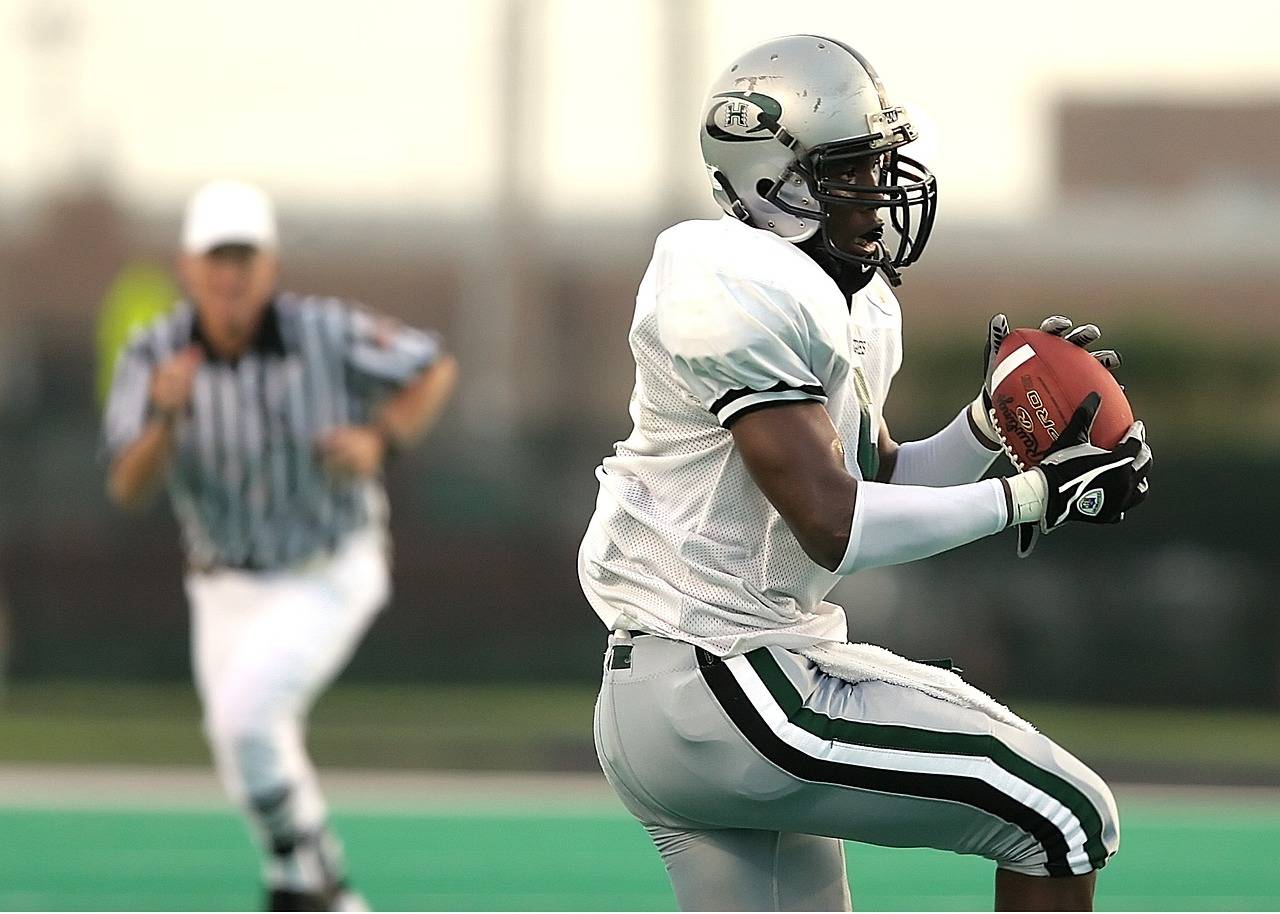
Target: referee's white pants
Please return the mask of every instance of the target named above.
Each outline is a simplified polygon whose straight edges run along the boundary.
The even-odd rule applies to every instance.
[[[271,572],[251,572],[228,569],[190,574],[185,581],[192,612],[192,650],[195,679],[202,706],[204,727],[219,775],[230,797],[239,805],[286,788],[290,793],[289,826],[300,831],[318,827],[328,814],[304,742],[303,724],[312,702],[347,663],[368,626],[389,595],[389,571],[382,530],[368,529],[352,534],[334,555],[298,568]]]

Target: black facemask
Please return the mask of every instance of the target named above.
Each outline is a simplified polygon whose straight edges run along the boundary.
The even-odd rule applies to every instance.
[[[900,270],[914,263],[923,253],[934,223],[937,195],[936,180],[926,167],[893,149],[889,151],[876,185],[856,185],[831,176],[847,170],[848,161],[869,155],[865,139],[817,146],[806,155],[799,156],[794,165],[794,173],[804,178],[817,204],[817,210],[795,206],[783,199],[781,192],[786,183],[785,177],[764,188],[762,196],[783,211],[801,218],[816,220],[821,224],[816,237],[830,259],[883,271],[889,283],[897,287],[901,282]],[[858,203],[889,212],[889,225],[896,239],[879,245],[877,256],[860,255],[841,250],[827,237],[826,226],[831,207]]]

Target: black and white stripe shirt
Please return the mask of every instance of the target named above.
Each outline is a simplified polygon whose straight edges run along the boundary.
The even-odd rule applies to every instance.
[[[316,446],[319,437],[338,426],[367,424],[381,400],[415,378],[443,353],[439,337],[369,313],[340,299],[281,293],[270,304],[251,348],[232,363],[217,357],[204,340],[193,304],[186,302],[137,332],[118,362],[105,416],[105,450],[112,459],[142,434],[148,418],[150,380],[155,367],[193,342],[206,350],[185,416],[177,425],[169,489],[192,568],[230,567],[262,570],[286,567],[335,549],[348,534],[368,524],[385,523],[384,497],[378,481],[339,479],[324,468]]]

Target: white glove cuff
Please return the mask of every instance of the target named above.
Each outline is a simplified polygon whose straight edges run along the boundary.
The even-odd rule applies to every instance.
[[[1047,507],[1047,484],[1045,476],[1040,470],[1035,469],[1005,478],[1011,498],[1009,525],[1038,522],[1044,518]]]
[[[969,404],[968,410],[971,429],[978,433],[983,440],[982,443],[990,449],[997,451],[1003,450],[1003,442],[991,422],[990,416],[985,406],[983,397],[980,395]]]

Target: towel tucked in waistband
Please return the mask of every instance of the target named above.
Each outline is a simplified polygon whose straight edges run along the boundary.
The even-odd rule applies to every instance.
[[[828,642],[803,649],[798,652],[813,662],[826,673],[851,683],[879,681],[915,689],[933,697],[964,707],[981,711],[996,720],[1027,732],[1035,732],[1035,728],[1008,708],[946,669],[909,660],[879,646],[863,643],[840,643]]]

